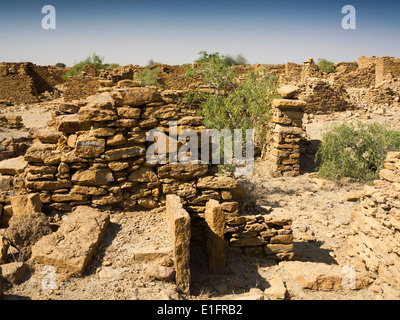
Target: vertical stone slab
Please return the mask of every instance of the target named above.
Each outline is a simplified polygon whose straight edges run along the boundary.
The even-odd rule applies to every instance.
[[[206,233],[206,239],[209,273],[218,273],[223,274],[225,273],[226,261],[225,253],[226,251],[226,246],[224,238],[225,220],[225,215],[223,210],[218,201],[212,199],[207,202],[205,210],[205,219],[207,224]]]
[[[166,196],[166,208],[170,230],[173,240],[176,275],[176,284],[179,290],[185,293],[190,293],[190,283],[191,279],[189,261],[190,263],[190,240],[191,236],[190,221],[190,217],[187,211],[183,207],[179,196],[171,194]]]

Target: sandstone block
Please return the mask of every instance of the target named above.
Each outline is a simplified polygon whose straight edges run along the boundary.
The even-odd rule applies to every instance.
[[[269,299],[274,300],[284,300],[287,294],[287,290],[284,282],[281,277],[277,276],[272,277],[274,278],[268,279],[269,287],[267,287],[264,291],[264,293]]]
[[[184,210],[179,197],[175,195],[166,195],[166,209],[170,230],[173,239],[176,277],[176,284],[179,289],[180,290],[186,293],[190,293],[190,282],[191,278],[189,265],[190,259],[190,240],[191,236],[190,217],[186,210]]]
[[[205,212],[205,220],[207,224],[206,233],[206,243],[208,259],[208,264],[209,272],[213,273],[217,273],[224,274],[226,265],[226,258],[225,256],[226,246],[224,238],[225,220],[225,215],[222,208],[217,200],[209,200],[206,205]]]
[[[88,158],[92,158],[99,157],[105,150],[105,141],[104,139],[100,139],[90,135],[91,134],[83,134],[78,137],[76,142],[75,151],[75,155],[78,157]]]
[[[285,109],[300,109],[305,107],[308,105],[303,101],[299,100],[281,99],[274,99],[272,102],[272,106],[275,107]]]
[[[20,195],[12,196],[10,199],[13,212],[13,215],[25,215],[35,213],[40,213],[42,208],[42,203],[40,199],[39,193],[32,193],[34,194]]]
[[[6,160],[0,161],[0,172],[1,174],[12,175],[17,175],[23,172],[26,167],[28,163],[24,158],[24,156],[20,156],[20,157],[8,159]]]
[[[81,276],[103,237],[110,220],[108,213],[101,212],[90,207],[79,206],[63,220],[57,231],[42,238],[32,247],[32,253],[31,260],[37,263],[47,265],[52,265],[57,271],[69,276],[74,275]]]
[[[201,177],[198,179],[197,186],[200,189],[208,188],[209,189],[235,189],[240,184],[234,178],[225,176],[204,176],[206,177]]]
[[[152,168],[146,167],[142,167],[132,173],[128,178],[130,181],[141,182],[154,182],[158,181],[157,175],[155,173]]]
[[[94,169],[78,171],[72,176],[71,181],[76,184],[81,185],[92,186],[97,186],[106,185],[114,181],[114,178],[111,170],[107,168],[103,168],[99,169]]]
[[[162,98],[158,91],[155,89],[144,87],[139,88],[131,88],[128,90],[114,94],[113,93],[113,97],[115,101],[118,106],[132,106],[130,107],[141,106],[153,102],[162,102]]]

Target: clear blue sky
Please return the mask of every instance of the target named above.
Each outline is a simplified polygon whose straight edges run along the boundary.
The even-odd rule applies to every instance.
[[[0,61],[11,62],[29,61],[41,65],[48,65],[62,62],[70,66],[95,52],[110,63],[146,65],[150,58],[163,63],[180,64],[191,62],[198,57],[198,52],[203,50],[233,55],[242,54],[251,63],[276,64],[290,62],[300,63],[309,57],[324,58],[335,62],[344,61],[356,61],[359,56],[400,56],[400,1],[335,1],[292,1],[220,0],[183,1],[177,0],[107,1],[13,0],[6,4],[0,3]],[[340,26],[343,16],[341,8],[348,3],[356,8],[357,30],[345,30]],[[45,14],[40,13],[45,4],[53,5],[56,10],[56,30],[44,30],[40,25]]]

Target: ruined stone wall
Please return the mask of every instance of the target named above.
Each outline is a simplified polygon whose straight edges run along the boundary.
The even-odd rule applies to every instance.
[[[376,62],[377,58],[374,56],[370,57],[360,56],[358,59],[358,65],[360,69],[365,68],[372,66],[374,66]]]
[[[330,85],[328,81],[315,78],[308,78],[306,83],[299,86],[302,92],[299,95],[299,99],[300,99],[308,103],[305,109],[305,113],[320,114],[325,114],[338,111],[342,111],[350,108],[351,106],[348,94],[343,86],[334,84]]]
[[[387,77],[392,78],[392,77],[396,78],[400,77],[400,59],[398,59],[391,57],[382,57],[376,59],[376,63],[375,82],[376,85],[382,84],[382,83]]]
[[[69,77],[68,79],[64,93],[64,100],[66,102],[75,100],[84,99],[88,97],[97,93],[100,85],[100,81],[98,77],[89,76],[85,76],[77,75],[79,76]]]
[[[0,100],[5,100],[9,102],[16,103],[31,103],[38,102],[38,94],[32,78],[28,73],[28,65],[23,63],[0,63]]]
[[[65,83],[64,77],[66,72],[66,70],[62,68],[57,68],[53,66],[44,66],[32,65],[32,68],[30,74],[35,84],[36,89],[39,94],[44,93],[46,91],[53,92],[56,85],[59,85]]]
[[[146,151],[153,142],[146,142],[146,136],[151,128],[157,128],[168,134],[169,119],[177,119],[178,131],[191,128],[199,133],[202,128],[202,117],[192,116],[196,111],[185,105],[177,104],[180,93],[173,91],[159,92],[155,89],[138,87],[138,88],[121,89],[91,97],[82,105],[59,112],[53,121],[54,129],[35,132],[37,142],[26,151],[25,159],[30,163],[26,170],[25,186],[31,192],[40,192],[42,201],[51,208],[70,210],[72,206],[79,204],[91,204],[97,206],[116,205],[126,209],[139,208],[150,209],[163,203],[165,194],[176,193],[184,199],[189,212],[202,212],[207,199],[232,199],[231,189],[239,187],[234,178],[222,177],[213,182],[201,180],[209,171],[209,165],[175,164],[151,165],[146,160]]]
[[[289,62],[285,65],[285,72],[280,75],[279,80],[280,85],[293,84],[297,84],[301,81],[301,77],[302,65],[297,64]]]
[[[381,180],[375,181],[375,186],[365,186],[364,192],[360,206],[351,214],[351,225],[353,233],[348,239],[348,254],[355,259],[355,267],[373,279],[377,278],[399,290],[400,288],[400,205],[399,199],[400,193],[400,152],[389,152],[385,161],[385,169],[381,170],[380,174]]]
[[[5,100],[14,103],[34,103],[39,101],[39,95],[47,91],[52,93],[54,90],[54,86],[64,82],[63,75],[64,77],[65,70],[56,68],[52,66],[38,66],[31,63],[0,63],[0,100]]]
[[[330,74],[328,78],[328,81],[337,85],[341,85],[347,88],[368,88],[375,85],[375,65],[368,65],[362,68],[359,68],[353,71],[348,71],[353,69],[338,70],[338,72]]]
[[[21,116],[3,115],[0,114],[0,126],[1,128],[16,129],[23,127],[22,117]]]

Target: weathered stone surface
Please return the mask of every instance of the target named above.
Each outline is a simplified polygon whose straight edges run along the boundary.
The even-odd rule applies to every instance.
[[[291,85],[285,85],[287,86],[283,86],[277,89],[277,92],[283,97],[281,98],[287,99],[291,98],[295,95],[299,93],[301,90],[299,87]]]
[[[161,102],[162,98],[158,91],[155,89],[144,87],[140,88],[131,88],[131,89],[113,94],[113,98],[118,106],[131,106],[131,107],[144,105],[148,103],[155,102]]]
[[[44,144],[40,143],[35,143],[30,147],[27,150],[25,154],[25,161],[32,162],[36,162],[43,163],[46,165],[55,165],[61,163],[61,153],[59,150],[55,150],[55,145],[51,144]]]
[[[269,244],[264,247],[264,250],[267,255],[281,253],[293,252],[293,244]]]
[[[7,282],[11,284],[17,284],[20,279],[29,271],[29,265],[23,262],[12,262],[10,263],[0,265],[0,274],[4,279]],[[1,282],[1,277],[0,280]]]
[[[162,266],[150,265],[144,270],[144,274],[149,277],[161,280],[166,281],[172,282],[175,278],[176,272],[173,268],[169,267]]]
[[[240,184],[234,178],[225,176],[208,176],[204,177],[201,177],[198,179],[197,186],[200,190],[205,188],[210,189],[234,189]]]
[[[300,109],[305,107],[308,105],[303,101],[299,100],[283,99],[274,99],[272,102],[272,106],[275,107],[284,109],[288,108],[289,109]]]
[[[11,245],[17,248],[22,256],[26,259],[30,258],[31,252],[31,247],[41,238],[46,235],[50,234],[52,231],[46,217],[43,213],[35,212],[36,213],[13,215],[9,221],[9,226],[6,231],[5,236],[9,241]]]
[[[9,246],[10,245],[8,240],[3,236],[0,236],[0,265],[6,263],[7,261],[7,253]]]
[[[202,125],[203,123],[204,117],[202,116],[187,116],[178,120],[178,125]]]
[[[70,180],[49,181],[31,181],[25,180],[25,187],[29,189],[36,190],[45,191],[49,191],[66,188],[69,188],[72,184]]]
[[[6,160],[0,161],[0,173],[2,174],[13,175],[17,175],[23,172],[26,167],[28,163],[24,158],[24,156],[20,156],[20,157],[8,159]]]
[[[208,264],[209,272],[215,273],[225,274],[226,260],[225,254],[226,250],[226,246],[224,238],[225,220],[225,215],[222,208],[217,200],[209,200],[206,205],[205,212],[205,220],[207,225],[206,232],[206,243],[208,259]]]
[[[106,145],[109,146],[121,146],[125,144],[127,140],[125,138],[123,134],[115,134],[117,135],[108,138],[106,142]]]
[[[76,184],[80,185],[93,186],[99,186],[106,185],[114,181],[114,178],[111,170],[107,168],[103,168],[99,169],[94,169],[78,171],[72,176],[71,181]]]
[[[137,201],[138,205],[143,208],[148,209],[150,209],[158,207],[158,202],[151,198],[139,198]]]
[[[380,178],[386,180],[390,182],[400,182],[400,177],[396,175],[394,171],[387,169],[382,169],[380,172]]]
[[[286,134],[301,135],[303,131],[302,128],[298,127],[290,126],[285,126],[278,124],[276,124],[275,128],[275,132],[279,133],[280,134]],[[296,145],[292,145],[294,146]],[[296,147],[292,147],[294,148]],[[288,145],[289,147],[289,144]]]
[[[113,161],[123,159],[130,158],[136,156],[145,154],[146,152],[145,148],[138,146],[132,146],[134,147],[129,147],[110,150],[106,151],[105,154],[105,160],[109,161]]]
[[[104,107],[100,108],[94,107],[88,105],[88,106],[81,107],[78,113],[79,117],[79,120],[84,122],[95,121],[108,121],[115,120],[118,118],[116,113],[114,109],[110,106],[108,107]]]
[[[177,105],[166,105],[162,106],[146,107],[142,116],[145,119],[151,118],[164,119],[169,119],[173,117],[177,114],[178,110],[179,109],[175,106]]]
[[[311,262],[292,261],[284,264],[285,270],[305,289],[329,291],[346,289],[350,285],[345,277],[346,273],[342,273],[343,267],[338,265],[328,265],[323,263]],[[355,272],[354,277],[354,285],[353,289],[361,289],[368,286],[369,282],[362,274]]]
[[[86,206],[79,206],[63,220],[57,231],[40,239],[33,247],[31,260],[36,263],[54,266],[57,271],[69,276],[74,275],[81,276],[93,255],[104,235],[107,227],[111,219],[108,214]]]
[[[259,237],[248,237],[244,238],[231,238],[230,241],[230,245],[234,247],[248,247],[261,246],[267,243],[265,240]]]
[[[155,173],[152,168],[146,167],[142,167],[132,173],[128,178],[130,181],[139,182],[154,182],[158,181],[157,175]]]
[[[114,162],[110,162],[108,163],[108,167],[113,171],[121,171],[125,169],[129,168],[130,164],[127,162],[122,162],[116,161]]]
[[[119,117],[125,119],[138,119],[140,118],[141,110],[142,109],[130,107],[121,107],[116,109]]]
[[[173,239],[176,277],[176,284],[179,289],[180,290],[186,293],[190,293],[190,283],[191,279],[189,263],[190,261],[190,240],[191,236],[190,217],[186,210],[184,210],[179,197],[175,195],[166,195],[166,209],[170,231]]]
[[[191,180],[198,177],[205,175],[208,171],[208,164],[184,164],[178,163],[176,164],[169,164],[159,167],[157,173],[160,178],[171,178],[179,180]]]
[[[230,201],[228,202],[224,202],[221,204],[221,208],[225,211],[232,212],[230,213],[236,212],[239,208],[239,203],[235,201]]]
[[[287,290],[285,284],[282,279],[282,278],[278,276],[273,276],[275,277],[268,279],[269,288],[268,286],[264,291],[264,293],[269,299],[274,300],[284,300],[287,294]]]
[[[71,114],[69,115],[63,115],[56,117],[55,122],[55,128],[59,131],[65,133],[74,133],[78,131],[90,130],[91,126],[91,122],[89,121],[83,121],[79,119],[79,115],[77,114]]]
[[[13,215],[23,215],[35,213],[40,213],[42,209],[42,203],[40,199],[39,193],[32,193],[34,194],[20,195],[12,196],[10,199],[13,212]]]
[[[112,193],[114,194],[105,195],[93,196],[92,200],[92,204],[101,206],[106,205],[114,204],[122,202],[124,199],[122,193]]]
[[[100,156],[105,150],[105,141],[106,140],[97,138],[88,133],[88,134],[79,135],[76,141],[75,151],[75,155],[78,157],[89,158],[94,158]]]
[[[54,194],[51,196],[51,200],[55,202],[64,202],[79,201],[84,201],[88,200],[88,197],[86,195],[75,193],[57,193],[59,194]]]
[[[60,137],[62,137],[63,134],[59,131],[51,129],[46,128],[44,129],[35,129],[33,132],[33,138],[35,138],[39,140],[43,143],[53,143],[53,144],[57,143]]]
[[[72,189],[71,188],[71,193],[74,193],[86,195],[103,195],[107,194],[107,190],[103,188],[91,186],[86,186],[74,185]]]

